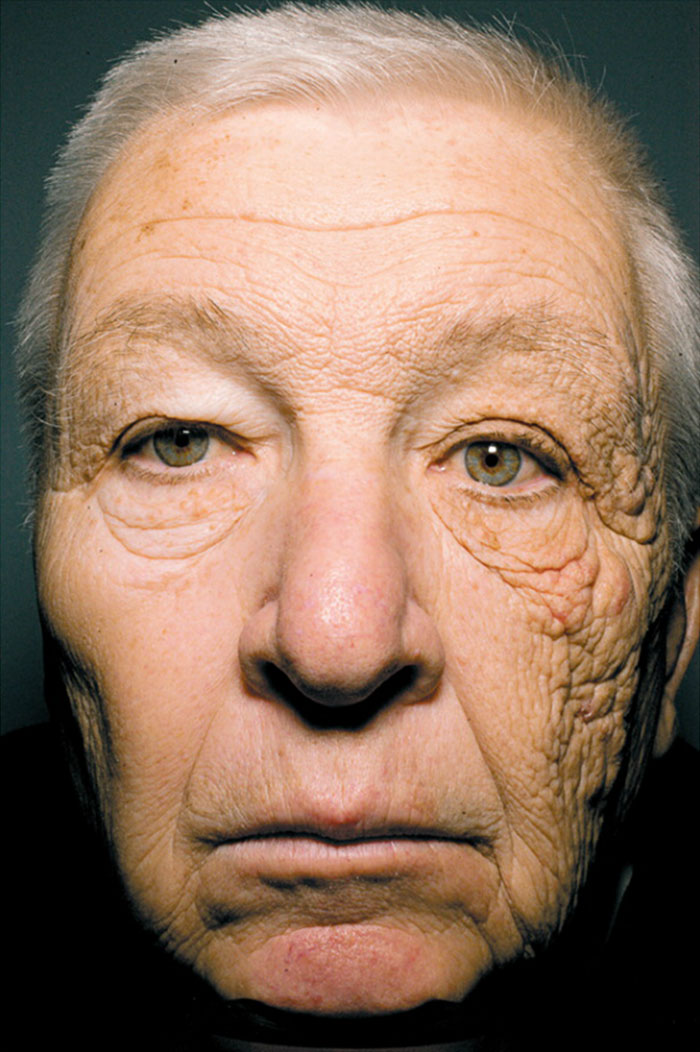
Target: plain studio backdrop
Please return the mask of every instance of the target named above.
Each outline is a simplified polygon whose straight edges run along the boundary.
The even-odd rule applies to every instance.
[[[232,6],[188,0],[0,0],[2,19],[2,300],[1,304],[2,432],[2,537],[1,588],[2,673],[1,686],[3,731],[43,720],[41,645],[31,565],[31,537],[23,523],[28,511],[24,474],[25,461],[15,400],[12,321],[38,240],[44,179],[70,126],[77,120],[110,63],[154,31],[199,21],[206,14]],[[699,237],[699,0],[536,0],[532,2],[399,2],[392,7],[485,20],[497,17],[560,45],[576,69],[584,68],[590,84],[603,90],[632,122],[650,154],[690,248],[697,258]],[[700,660],[697,652],[682,688],[680,702],[681,731],[686,740],[699,744]],[[267,6],[247,0],[247,9]]]

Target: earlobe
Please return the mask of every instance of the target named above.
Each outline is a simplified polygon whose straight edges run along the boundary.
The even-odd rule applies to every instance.
[[[675,697],[694,651],[700,637],[700,551],[696,537],[695,554],[685,577],[683,592],[677,599],[669,619],[666,641],[666,681],[654,746],[654,756],[659,757],[667,751],[674,738],[676,718]]]

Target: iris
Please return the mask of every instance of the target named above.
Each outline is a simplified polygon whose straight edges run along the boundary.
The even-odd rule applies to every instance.
[[[210,437],[205,428],[180,425],[172,427],[159,431],[153,435],[153,449],[160,460],[165,464],[171,467],[182,467],[189,466],[203,459],[209,449]]]
[[[477,482],[491,486],[503,486],[513,481],[517,476],[521,468],[522,456],[518,448],[512,445],[490,441],[470,443],[465,450],[465,466],[470,476]]]

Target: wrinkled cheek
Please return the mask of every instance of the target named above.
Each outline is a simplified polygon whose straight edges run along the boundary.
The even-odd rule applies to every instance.
[[[591,627],[591,634],[595,635],[597,625],[616,625],[626,618],[635,598],[630,568],[624,556],[601,542],[600,535],[604,529],[593,502],[585,502],[569,491],[549,500],[519,508],[494,506],[448,499],[435,504],[435,510],[468,556],[499,577],[527,608],[524,617],[534,632],[545,633],[555,639],[564,635],[573,636]]]
[[[151,559],[180,559],[199,554],[223,540],[238,523],[249,504],[249,495],[245,490],[224,482],[206,487],[174,485],[126,485],[122,478],[110,479],[96,497],[106,527],[117,542],[129,553]]]
[[[564,635],[572,639],[590,639],[599,659],[604,662],[609,655],[601,636],[619,634],[623,640],[636,612],[636,598],[630,566],[623,558],[600,543],[591,529],[585,533],[585,540],[565,563],[556,569],[541,568],[527,573],[502,570],[503,579],[531,604],[533,621],[554,638]]]
[[[587,583],[596,566],[588,566],[585,561],[590,545],[590,516],[584,504],[572,493],[566,492],[525,505],[492,504],[450,493],[433,498],[434,510],[454,539],[467,555],[484,567],[500,575],[514,587],[528,589],[533,598],[548,595],[558,581],[561,603],[556,611],[558,619],[566,619],[571,610],[562,603],[569,595],[561,575],[568,571],[571,584],[576,581],[580,587]]]
[[[452,574],[448,608],[460,611],[459,630],[453,634],[453,648],[463,669],[463,703],[484,756],[505,801],[509,824],[523,844],[524,871],[547,873],[558,874],[549,892],[555,907],[581,879],[600,824],[590,805],[605,798],[614,783],[625,741],[625,718],[636,687],[638,650],[646,615],[635,584],[645,578],[636,545],[622,538],[607,536],[592,504],[562,499],[518,511],[491,508],[440,509],[465,555],[452,559],[461,572]],[[530,910],[523,898],[522,913]]]

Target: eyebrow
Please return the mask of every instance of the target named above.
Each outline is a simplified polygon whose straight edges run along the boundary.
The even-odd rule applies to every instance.
[[[492,364],[507,354],[520,354],[535,358],[544,355],[556,356],[558,363],[569,365],[592,379],[595,372],[600,372],[600,379],[605,379],[597,366],[604,363],[611,364],[620,372],[621,356],[607,334],[580,318],[554,311],[544,303],[536,303],[521,311],[504,312],[486,320],[467,316],[454,323],[444,338],[444,349],[468,356],[468,365],[485,360]],[[631,365],[634,357],[625,343],[626,358]]]
[[[573,391],[583,392],[590,411],[608,431],[635,436],[641,442],[642,386],[634,343],[622,337],[615,342],[584,319],[559,311],[547,302],[489,314],[463,310],[438,328],[416,333],[429,358],[415,354],[417,342],[401,338],[398,346],[389,342],[384,353],[395,358],[403,372],[403,382],[397,393],[404,413],[413,412],[416,405],[443,392],[458,392],[467,385],[501,379],[507,372],[498,365],[505,362],[513,384],[524,392],[535,377],[540,393],[532,405],[532,419],[536,422],[544,411],[540,382],[544,370],[553,394],[559,399],[572,392],[566,442],[571,445],[575,420]],[[279,366],[297,352],[290,345],[285,356],[283,340],[271,340],[272,326],[256,328],[243,317],[208,296],[156,294],[123,296],[100,313],[91,327],[67,339],[62,357],[64,372],[59,384],[61,402],[71,390],[81,405],[91,404],[96,421],[108,414],[115,382],[121,392],[151,385],[154,366],[165,382],[171,357],[185,354],[206,365],[223,368],[292,418],[294,413]],[[114,379],[105,376],[105,366]]]
[[[92,365],[93,355],[104,341],[117,338],[125,351],[136,341],[144,340],[172,346],[173,342],[204,360],[226,365],[245,359],[245,349],[254,343],[262,348],[266,341],[259,332],[239,315],[209,297],[151,295],[146,297],[122,297],[99,315],[92,328],[73,337],[69,331],[66,350],[72,358],[79,357],[81,364]],[[486,359],[492,364],[506,353],[539,354],[552,353],[574,365],[584,365],[586,374],[591,375],[593,362],[602,356],[619,367],[620,359],[607,335],[580,318],[553,311],[546,303],[537,303],[519,311],[508,311],[484,319],[471,313],[451,322],[434,343],[442,364],[469,366]],[[278,361],[281,348],[277,343],[274,351]],[[590,352],[582,362],[582,351]]]
[[[154,295],[145,297],[124,297],[117,300],[107,309],[99,314],[92,328],[74,335],[69,330],[64,354],[79,359],[81,365],[92,365],[101,345],[105,342],[116,339],[123,350],[128,351],[135,341],[143,340],[172,346],[174,341],[182,348],[206,360],[226,364],[239,358],[245,345],[250,343],[254,336],[253,330],[244,320],[209,297],[199,300],[193,296]]]
[[[484,316],[471,310],[455,317],[431,338],[424,332],[419,339],[424,348],[430,345],[430,359],[415,355],[416,344],[401,340],[401,346],[388,345],[385,353],[397,359],[405,374],[400,399],[404,410],[443,391],[456,390],[473,380],[484,370],[493,371],[503,361],[522,363],[512,381],[527,389],[532,368],[540,380],[543,369],[551,372],[551,389],[558,392],[584,388],[601,418],[609,417],[614,428],[629,427],[637,434],[643,409],[637,355],[622,339],[618,346],[584,319],[561,312],[543,301],[522,308]],[[184,353],[208,366],[221,367],[238,374],[238,378],[288,413],[292,412],[278,369],[286,357],[296,353],[291,346],[285,356],[283,341],[271,343],[270,331],[258,330],[234,311],[208,296],[157,294],[123,296],[100,313],[91,327],[68,342],[63,358],[73,376],[104,377],[97,389],[103,395],[105,364],[118,375],[120,388],[125,381],[125,367],[131,382],[149,384],[154,362],[162,362],[163,349],[175,355]],[[94,390],[88,396],[101,416],[101,400]],[[155,359],[143,354],[144,347],[152,349]],[[63,391],[75,388],[69,379]],[[104,343],[110,345],[106,364]],[[532,407],[534,414],[540,411],[539,402]]]

